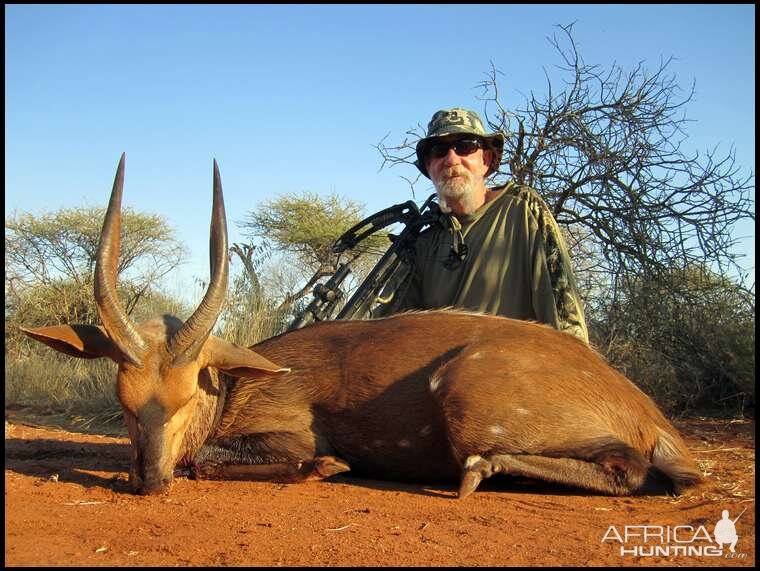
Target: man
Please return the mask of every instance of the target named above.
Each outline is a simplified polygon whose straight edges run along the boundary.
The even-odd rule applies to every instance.
[[[505,137],[500,133],[487,134],[479,117],[475,112],[459,108],[437,111],[429,123],[426,137],[417,143],[415,164],[423,175],[431,179],[437,191],[443,222],[422,232],[416,241],[414,272],[406,290],[397,292],[399,296],[383,313],[453,307],[544,323],[574,335],[588,344],[588,334],[580,298],[576,292],[569,254],[556,222],[545,203],[533,189],[510,182],[498,187],[488,188],[484,180],[499,168]]]
[[[730,515],[728,510],[722,510],[722,519],[714,526],[714,535],[716,543],[722,548],[723,544],[728,544],[731,552],[735,554],[735,547],[738,541],[738,537],[735,526],[735,521],[739,519],[744,512],[734,520],[730,520]]]

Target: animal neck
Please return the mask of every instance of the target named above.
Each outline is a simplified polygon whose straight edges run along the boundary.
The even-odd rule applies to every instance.
[[[220,373],[214,369],[207,368],[201,371],[199,382],[198,400],[194,415],[186,431],[183,442],[182,451],[178,465],[185,465],[189,464],[206,441],[211,438],[220,422],[227,396],[227,385]]]

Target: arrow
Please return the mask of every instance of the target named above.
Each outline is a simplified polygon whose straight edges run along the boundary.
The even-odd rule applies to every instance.
[[[743,514],[746,510],[747,509],[746,506],[739,515],[733,521],[734,525],[738,520]]]

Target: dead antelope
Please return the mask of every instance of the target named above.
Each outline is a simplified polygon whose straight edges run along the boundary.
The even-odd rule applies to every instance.
[[[28,335],[64,353],[82,358],[108,357],[118,363],[117,391],[132,444],[131,485],[143,495],[167,490],[176,468],[189,468],[199,478],[298,481],[319,479],[347,471],[376,478],[460,482],[459,497],[470,495],[484,478],[499,473],[535,478],[607,494],[623,495],[668,490],[676,492],[703,479],[678,433],[646,395],[604,362],[599,355],[572,336],[538,324],[458,311],[414,312],[377,320],[324,322],[274,337],[246,349],[210,335],[225,297],[228,275],[226,222],[218,167],[214,161],[213,206],[211,233],[211,280],[202,303],[185,323],[169,315],[138,325],[132,322],[117,299],[116,284],[124,162],[122,154],[103,227],[96,263],[95,297],[103,326],[67,325],[24,330]]]

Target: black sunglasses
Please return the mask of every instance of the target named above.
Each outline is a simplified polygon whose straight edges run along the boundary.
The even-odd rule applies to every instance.
[[[447,155],[450,149],[453,148],[456,154],[460,156],[466,156],[475,152],[480,148],[484,148],[483,142],[478,139],[459,139],[451,141],[441,142],[430,145],[427,151],[427,156],[431,158],[441,158]]]

